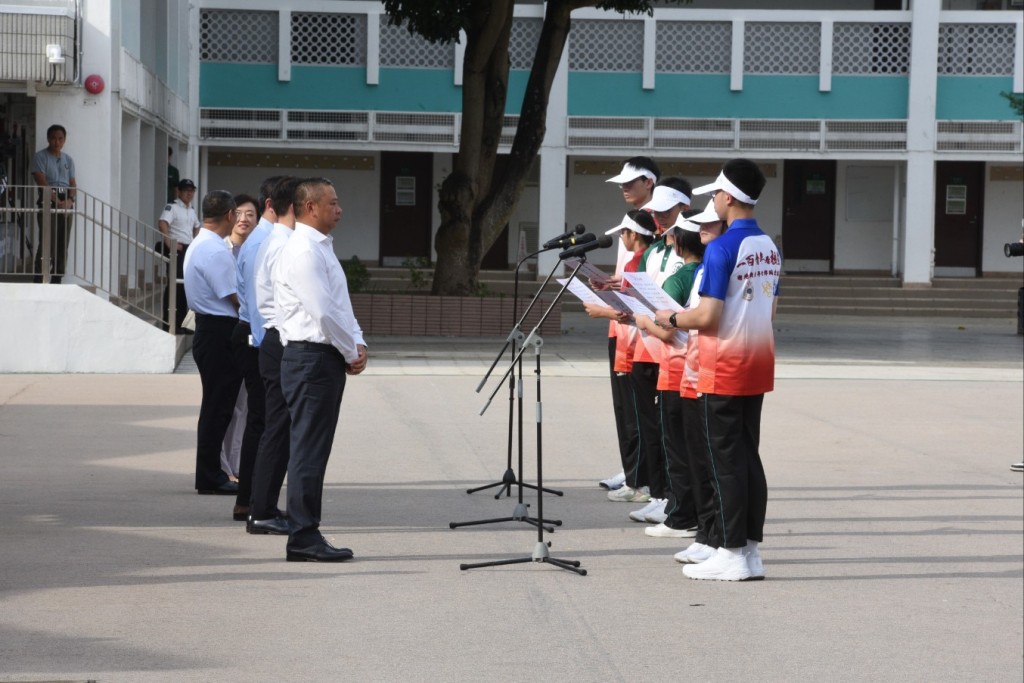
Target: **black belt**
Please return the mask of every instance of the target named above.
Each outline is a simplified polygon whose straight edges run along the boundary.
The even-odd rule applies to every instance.
[[[213,315],[196,312],[194,314],[197,322],[203,322],[216,323],[214,322],[237,324],[239,318],[231,316]]]
[[[341,356],[341,352],[337,348],[330,344],[305,341],[289,341],[287,344],[288,347],[292,347],[309,350],[313,350],[328,353],[332,353]]]

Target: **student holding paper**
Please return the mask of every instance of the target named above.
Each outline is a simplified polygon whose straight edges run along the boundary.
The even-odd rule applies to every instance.
[[[613,406],[621,461],[625,464],[631,461],[637,448],[638,434],[635,417],[632,411],[632,401],[628,374],[615,372],[616,355],[627,353],[627,349],[619,350],[620,324],[614,318],[609,321],[609,365],[611,378]],[[639,209],[651,200],[653,188],[660,175],[660,168],[650,157],[638,156],[626,160],[620,173],[605,181],[618,185],[624,201],[633,209]],[[619,290],[622,272],[626,263],[634,259],[635,255],[620,242],[615,273],[607,282],[600,285],[591,283],[595,290],[602,289]],[[624,467],[623,471],[600,482],[601,487],[614,491],[624,486],[628,470]],[[605,313],[594,317],[610,317]]]
[[[621,406],[617,405],[616,416],[618,420],[620,409],[623,417],[635,415],[635,398],[630,381],[630,373],[636,334],[629,315],[609,307],[586,304],[584,309],[592,318],[608,318],[614,327],[615,337],[610,338],[610,347],[613,378],[613,405],[615,401],[614,391],[620,392]],[[623,462],[624,485],[609,492],[609,499],[619,502],[650,502],[647,464],[642,460],[645,450],[642,438],[636,431],[636,422],[623,418],[623,427],[635,430],[626,443],[620,430],[620,454]],[[631,257],[623,262],[622,273],[635,272],[644,252],[653,238],[656,227],[649,213],[639,210],[632,210],[625,215],[620,223],[605,234],[619,234],[621,242]]]
[[[687,352],[687,335],[685,331],[667,329],[657,326],[649,316],[636,316],[636,327],[657,339],[663,346],[659,355],[659,368],[657,385],[661,443],[664,454],[665,477],[668,483],[667,503],[659,516],[648,512],[646,519],[656,525],[645,528],[645,533],[652,537],[675,538],[691,537],[696,534],[697,519],[689,472],[688,458],[683,426],[683,405],[680,390]],[[671,229],[674,250],[683,266],[665,280],[663,288],[678,305],[684,306],[690,296],[696,272],[704,252],[699,225],[685,219],[701,212],[689,211],[682,213]]]
[[[633,521],[659,523],[664,521],[669,492],[666,470],[666,456],[661,437],[663,433],[657,401],[659,377],[659,358],[663,345],[661,341],[643,334],[634,345],[634,355],[630,378],[633,387],[640,438],[645,450],[644,459],[647,464],[651,500],[643,507],[628,514]],[[645,252],[637,270],[648,273],[656,285],[661,286],[669,277],[683,266],[683,261],[673,246],[673,226],[680,213],[689,208],[692,187],[685,179],[677,177],[662,178],[653,189],[652,198],[642,209],[651,213],[657,228],[657,236]]]

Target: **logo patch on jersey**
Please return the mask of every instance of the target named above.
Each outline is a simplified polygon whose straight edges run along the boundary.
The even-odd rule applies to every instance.
[[[674,266],[672,270],[672,274],[678,271],[682,268],[684,264],[681,262],[677,262]]]
[[[170,204],[169,204],[164,207],[164,211],[169,211],[172,209],[172,205]]]
[[[773,292],[774,288],[771,282],[762,282],[762,288],[763,292],[766,297],[770,298],[773,296]]]

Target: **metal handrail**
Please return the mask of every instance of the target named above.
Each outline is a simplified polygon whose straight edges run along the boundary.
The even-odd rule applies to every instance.
[[[170,240],[169,249],[160,249],[166,240],[160,231],[80,189],[67,190],[60,188],[15,185],[0,194],[0,280],[31,281],[46,284],[70,275],[82,286],[150,323],[171,330],[175,320],[177,268],[176,241]],[[59,208],[58,201],[73,196],[73,204]],[[168,302],[165,308],[163,299],[165,286],[168,290]]]

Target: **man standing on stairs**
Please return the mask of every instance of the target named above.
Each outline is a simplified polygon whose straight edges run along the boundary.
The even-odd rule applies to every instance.
[[[172,259],[176,259],[176,283],[169,283],[164,295],[164,312],[169,307],[169,286],[176,286],[176,306],[174,328],[176,335],[187,332],[182,326],[188,307],[183,283],[184,257],[187,248],[194,238],[200,227],[199,221],[195,211],[191,205],[195,197],[196,186],[191,179],[181,179],[176,186],[177,198],[165,206],[158,223],[159,229],[163,236],[162,253],[170,255]],[[176,254],[169,254],[172,239],[176,241]]]

